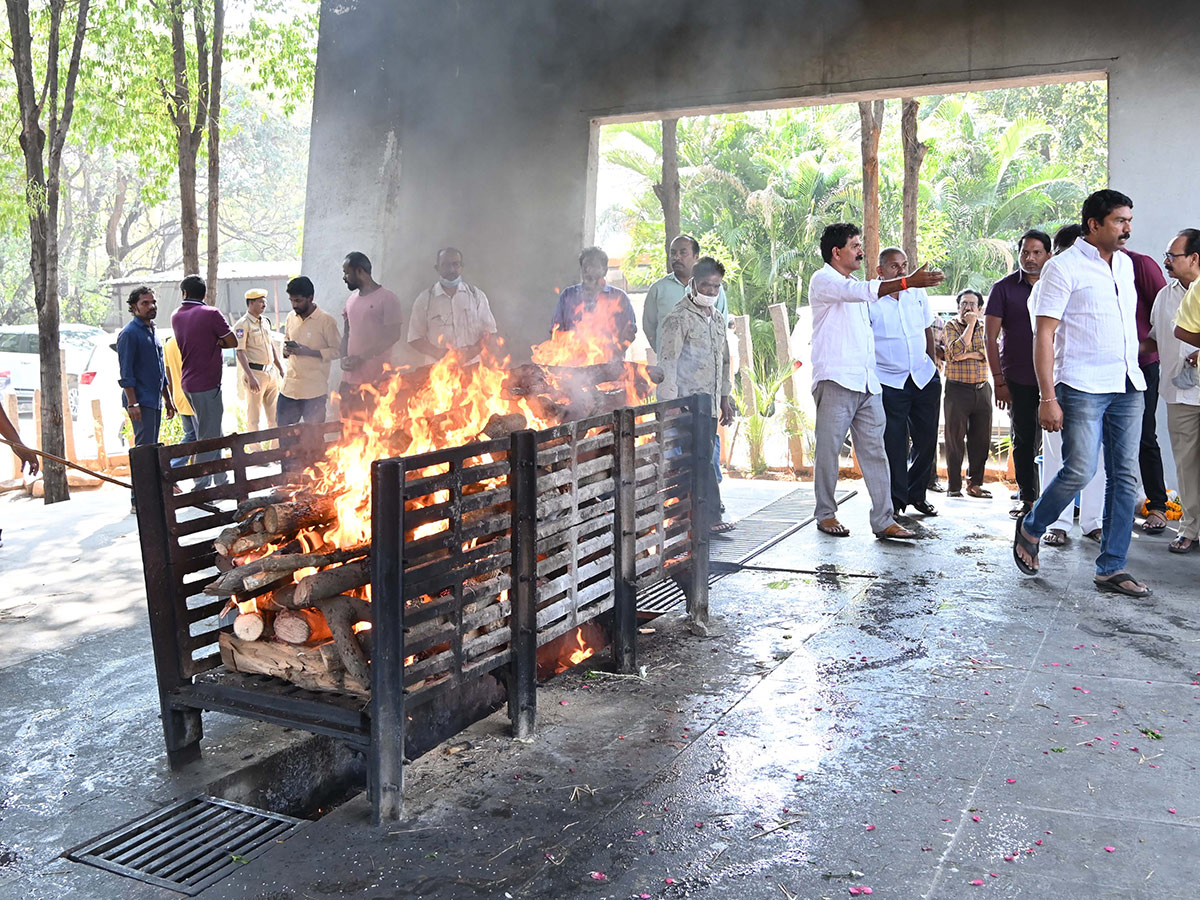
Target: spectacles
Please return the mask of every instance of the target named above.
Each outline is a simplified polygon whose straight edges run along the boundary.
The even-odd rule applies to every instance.
[[[1193,254],[1187,253],[1172,253],[1168,251],[1164,253],[1164,258],[1167,258],[1171,259],[1189,256]]]

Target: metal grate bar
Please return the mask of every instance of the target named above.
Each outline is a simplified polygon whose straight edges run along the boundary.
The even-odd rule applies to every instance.
[[[67,853],[67,858],[128,877],[190,895],[196,895],[268,849],[275,842],[291,835],[305,821],[211,797],[196,797],[173,804],[119,828]]]

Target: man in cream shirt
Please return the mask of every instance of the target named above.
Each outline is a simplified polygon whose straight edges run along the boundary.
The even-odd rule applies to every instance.
[[[945,279],[942,273],[921,268],[909,276],[863,282],[851,277],[862,265],[863,253],[859,227],[848,223],[838,223],[826,226],[819,245],[825,265],[810,278],[809,299],[813,317],[812,356],[812,385],[816,404],[814,470],[815,514],[820,532],[838,537],[849,536],[849,530],[837,519],[835,494],[841,448],[849,431],[871,500],[870,525],[877,537],[885,539],[910,539],[917,535],[895,523],[888,466],[883,440],[885,421],[868,305],[889,294],[937,285]]]
[[[1148,596],[1150,589],[1124,570],[1133,522],[1145,379],[1139,366],[1133,263],[1121,250],[1131,236],[1132,200],[1120,192],[1102,189],[1086,198],[1081,212],[1082,238],[1046,265],[1040,278],[1036,310],[1035,365],[1041,396],[1039,418],[1044,429],[1063,432],[1063,468],[1045,488],[1029,513],[1018,518],[1013,545],[1014,561],[1023,573],[1032,575],[1038,572],[1038,543],[1043,533],[1094,475],[1103,444],[1108,485],[1101,543],[1094,581],[1099,589],[1137,597]]]
[[[478,288],[462,281],[463,255],[457,248],[447,247],[438,251],[435,262],[439,281],[421,293],[414,302],[408,333],[408,342],[414,349],[423,354],[429,363],[438,362],[451,348],[457,353],[459,362],[464,364],[478,361],[483,347],[492,340],[498,329],[486,295]]]

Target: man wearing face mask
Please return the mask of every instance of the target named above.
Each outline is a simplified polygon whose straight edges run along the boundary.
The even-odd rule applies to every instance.
[[[584,248],[579,257],[581,281],[561,290],[551,324],[551,333],[577,331],[588,338],[610,342],[612,360],[620,359],[637,334],[636,321],[632,305],[625,292],[607,284],[608,256],[599,246]]]
[[[813,316],[812,355],[812,389],[816,404],[814,470],[815,514],[820,532],[837,537],[849,536],[849,529],[837,519],[836,488],[841,450],[849,431],[871,500],[870,525],[879,539],[911,539],[917,535],[894,520],[888,462],[884,446],[885,417],[876,367],[876,352],[868,307],[884,296],[937,285],[945,279],[941,272],[927,270],[924,265],[911,275],[861,282],[851,275],[861,267],[864,256],[859,226],[840,222],[825,227],[819,246],[825,265],[811,276],[808,295]]]
[[[642,329],[652,350],[658,356],[661,325],[683,297],[691,280],[693,267],[700,255],[700,245],[693,236],[683,234],[671,241],[669,252],[670,273],[652,284],[647,293],[643,308]],[[728,320],[728,305],[723,285],[717,296],[715,310],[723,320]]]
[[[713,398],[713,413],[722,425],[729,425],[733,419],[731,392],[730,359],[724,321],[715,309],[725,270],[722,264],[710,257],[703,257],[695,262],[691,279],[683,297],[661,324],[659,364],[665,373],[656,393],[660,400],[669,400],[702,392]],[[732,530],[732,523],[721,522],[719,514],[710,529],[717,533]],[[716,482],[720,482],[719,460],[714,447],[713,466]],[[720,509],[719,487],[714,508]]]
[[[431,363],[438,361],[450,350],[454,350],[460,362],[465,364],[477,362],[485,344],[490,344],[497,327],[486,295],[478,288],[462,281],[463,255],[457,248],[447,247],[438,251],[435,266],[439,278],[437,283],[421,293],[414,302],[408,332],[408,343]]]

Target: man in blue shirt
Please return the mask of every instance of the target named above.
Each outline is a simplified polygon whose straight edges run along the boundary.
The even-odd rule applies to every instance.
[[[174,417],[176,411],[168,388],[162,348],[155,335],[154,320],[157,314],[156,296],[147,286],[141,286],[130,292],[127,305],[134,317],[119,334],[116,346],[119,362],[119,384],[124,391],[123,404],[132,424],[135,446],[151,445],[158,442],[162,413],[165,408],[167,419]],[[133,496],[131,512],[136,512],[136,497]]]
[[[605,279],[608,269],[608,256],[601,248],[593,246],[583,249],[579,258],[581,281],[564,289],[559,296],[551,327],[551,332],[579,331],[583,337],[611,342],[611,360],[621,359],[637,333],[636,320],[632,305],[624,291],[608,285]]]

